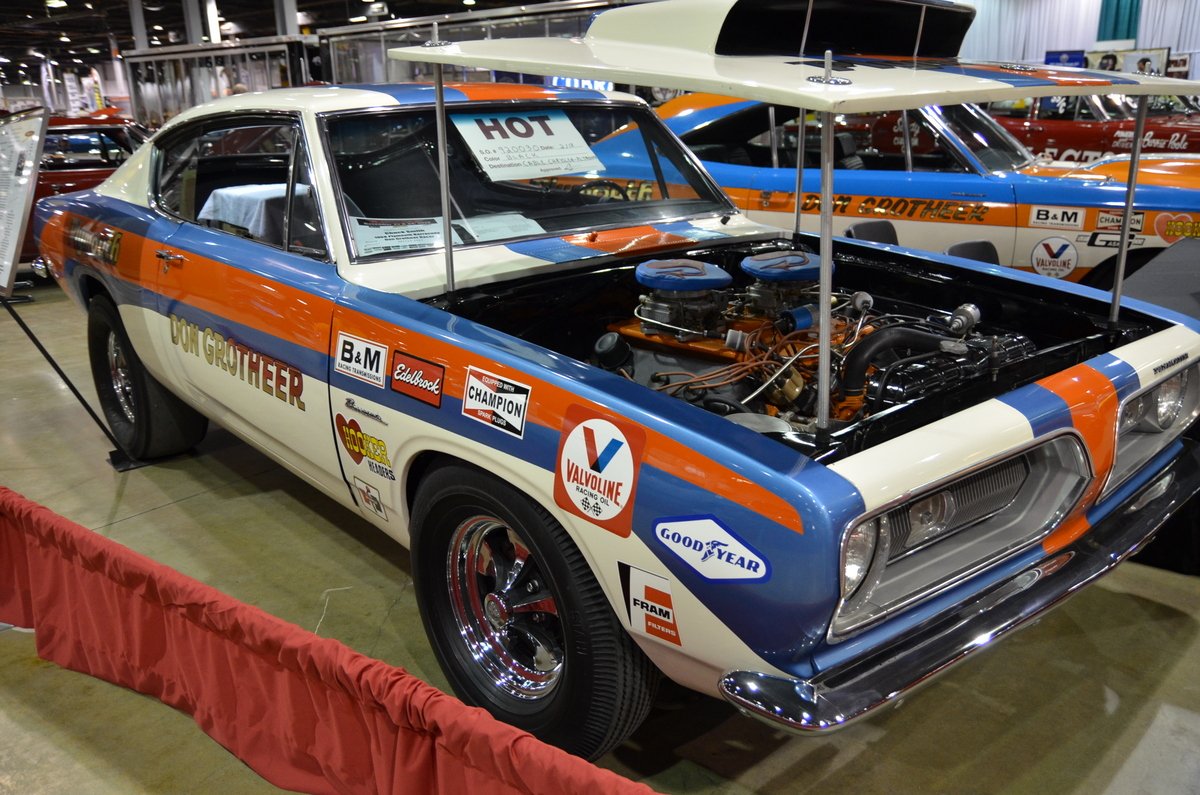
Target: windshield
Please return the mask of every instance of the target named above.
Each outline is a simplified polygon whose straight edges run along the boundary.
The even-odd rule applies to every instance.
[[[976,105],[948,105],[944,106],[929,106],[923,110],[935,123],[939,122],[959,139],[964,147],[972,152],[987,171],[1012,171],[1029,164],[1033,158],[1028,150]]]
[[[608,104],[589,106],[530,103],[446,108],[453,242],[461,245],[592,230],[598,227],[640,225],[693,215],[732,211],[726,200],[645,107]],[[352,246],[358,258],[387,257],[441,247],[442,223],[434,110],[415,110],[336,116],[327,120],[327,135]]]

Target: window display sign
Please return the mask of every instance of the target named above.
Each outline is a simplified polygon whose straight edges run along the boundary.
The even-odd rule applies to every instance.
[[[452,115],[452,120],[478,164],[493,181],[529,179],[591,171],[602,171],[605,167],[595,156],[582,136],[563,111],[537,110],[517,113],[491,112]]]
[[[0,118],[0,295],[7,297],[11,296],[24,235],[33,201],[38,169],[46,133],[47,120],[46,111],[40,108]]]

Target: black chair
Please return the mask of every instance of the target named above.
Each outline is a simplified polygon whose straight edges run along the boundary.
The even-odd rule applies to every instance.
[[[845,236],[853,239],[888,244],[898,244],[898,237],[894,226],[889,220],[873,220],[858,222],[850,225],[845,232]]]
[[[971,240],[955,243],[946,249],[946,253],[950,255],[1000,265],[999,254],[994,244],[988,240]]]
[[[860,170],[864,169],[864,162],[857,153],[857,148],[852,134],[847,132],[841,132],[834,135],[834,147],[835,167],[841,169]]]

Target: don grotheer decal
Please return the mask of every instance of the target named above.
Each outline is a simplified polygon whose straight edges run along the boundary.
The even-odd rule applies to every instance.
[[[644,431],[638,426],[615,417],[606,417],[581,405],[571,405],[566,411],[556,464],[555,487],[555,500],[560,507],[585,518],[623,537],[627,537],[632,531],[632,508],[640,469],[645,436]]]
[[[624,563],[618,562],[619,572],[630,628],[633,632],[657,638],[676,645],[682,645],[678,624],[676,620],[670,581],[666,578],[659,576]]]
[[[469,367],[467,373],[462,408],[463,415],[519,438],[523,438],[531,391],[531,387],[474,367]]]

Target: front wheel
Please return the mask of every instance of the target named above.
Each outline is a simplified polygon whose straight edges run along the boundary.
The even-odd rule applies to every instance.
[[[542,508],[504,482],[471,467],[450,464],[433,472],[421,483],[413,514],[413,576],[423,622],[444,673],[459,698],[570,752],[589,759],[599,757],[628,736],[646,718],[659,674],[622,628],[585,560],[560,524]]]
[[[135,459],[150,459],[176,454],[190,449],[204,437],[207,429],[207,419],[175,397],[144,368],[125,331],[116,307],[108,297],[99,294],[90,301],[88,311],[88,340],[89,358],[95,386],[103,414],[118,444],[126,454]]]

